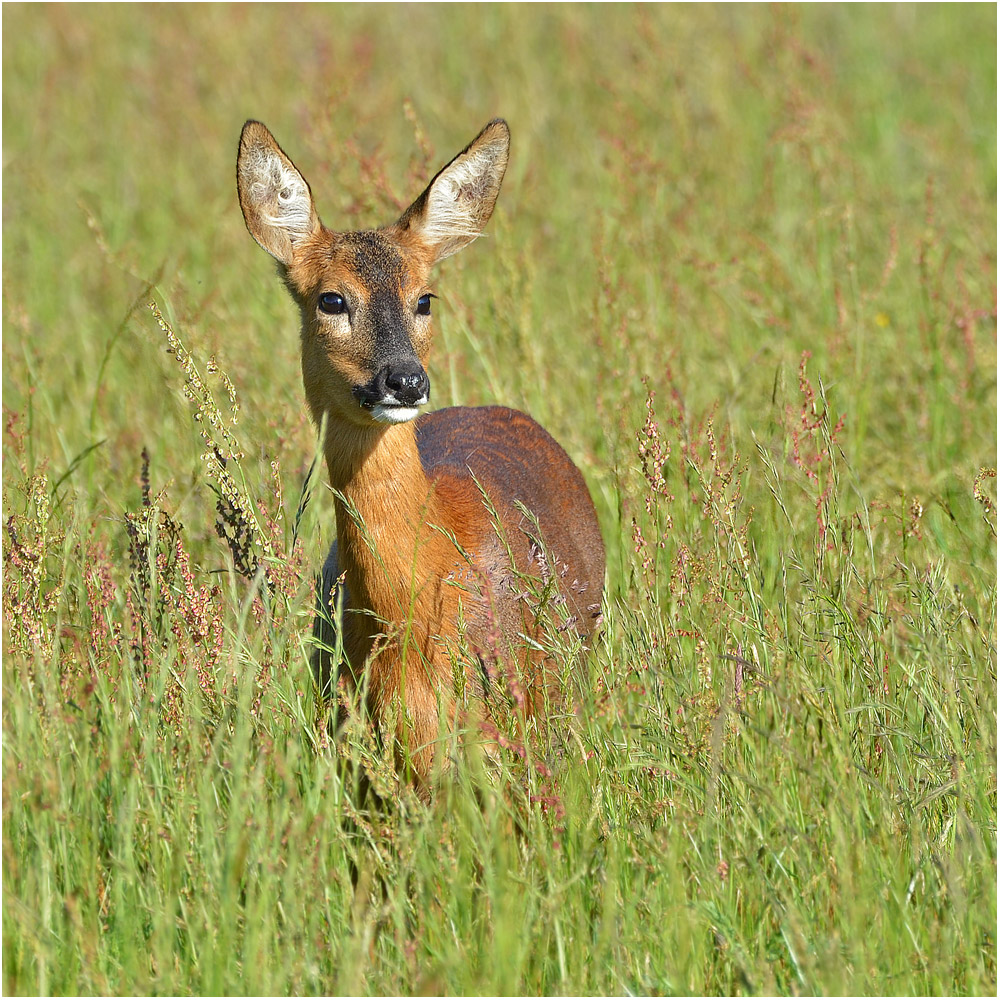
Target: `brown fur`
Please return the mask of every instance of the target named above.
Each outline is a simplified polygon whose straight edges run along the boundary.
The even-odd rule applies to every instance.
[[[599,615],[604,573],[604,551],[594,507],[581,475],[561,447],[529,416],[501,407],[449,408],[402,423],[378,423],[364,390],[402,358],[412,371],[427,365],[433,325],[419,307],[433,264],[472,241],[490,217],[506,164],[509,135],[506,124],[497,119],[439,173],[397,223],[376,231],[336,234],[320,224],[306,182],[261,123],[248,122],[241,137],[237,174],[241,204],[251,235],[281,263],[285,280],[302,313],[302,371],[307,400],[317,424],[326,423],[325,455],[335,498],[337,539],[324,568],[316,635],[329,647],[335,638],[328,624],[331,587],[344,575],[343,644],[347,683],[367,691],[367,708],[380,728],[393,716],[398,749],[420,784],[428,781],[438,760],[440,712],[453,724],[462,711],[474,717],[485,712],[488,677],[475,661],[466,664],[464,705],[456,697],[452,663],[461,646],[519,665],[526,690],[525,714],[536,713],[561,694],[542,657],[523,638],[538,634],[537,607],[524,592],[518,573],[557,581],[562,624],[588,638]],[[318,307],[319,295],[336,291],[347,303],[347,312],[331,316]],[[328,684],[334,663],[321,651],[315,664],[321,683]],[[497,628],[502,648],[489,649]],[[518,503],[537,517],[540,533]]]

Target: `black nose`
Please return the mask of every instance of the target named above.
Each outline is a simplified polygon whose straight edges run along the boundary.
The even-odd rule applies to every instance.
[[[386,387],[393,395],[398,403],[411,406],[426,399],[429,393],[429,379],[422,367],[412,364],[389,365],[384,371],[384,383]]]
[[[415,358],[411,360],[402,360],[383,366],[374,378],[367,383],[354,387],[353,393],[363,407],[370,410],[378,406],[403,406],[410,407],[427,402],[429,398],[430,386],[429,380],[420,363]]]

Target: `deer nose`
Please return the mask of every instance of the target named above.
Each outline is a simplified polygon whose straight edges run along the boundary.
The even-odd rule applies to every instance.
[[[430,382],[418,360],[414,358],[400,360],[383,366],[369,382],[354,387],[352,391],[361,406],[369,411],[382,410],[411,409],[429,402]]]
[[[403,405],[412,406],[427,400],[430,386],[428,377],[422,367],[412,364],[401,364],[387,367],[384,376],[384,383],[386,387],[393,395],[398,403]]]

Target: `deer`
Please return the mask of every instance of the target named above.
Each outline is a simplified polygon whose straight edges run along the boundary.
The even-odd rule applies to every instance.
[[[319,578],[312,667],[319,689],[329,696],[341,676],[348,692],[360,698],[376,730],[394,741],[394,763],[420,789],[427,789],[444,766],[442,736],[467,721],[490,722],[491,688],[502,681],[492,663],[515,669],[518,713],[543,725],[555,705],[565,704],[566,671],[553,668],[539,638],[544,609],[587,645],[599,624],[605,572],[605,552],[595,507],[582,474],[560,445],[528,415],[501,405],[455,406],[422,413],[432,394],[427,367],[433,336],[431,273],[435,265],[478,239],[492,214],[509,158],[510,132],[505,120],[492,119],[468,146],[443,167],[395,222],[372,230],[335,232],[320,223],[309,184],[264,124],[251,119],[242,127],[237,160],[238,199],[251,237],[272,256],[301,316],[301,367],[306,403],[319,429],[335,511],[336,536]]]

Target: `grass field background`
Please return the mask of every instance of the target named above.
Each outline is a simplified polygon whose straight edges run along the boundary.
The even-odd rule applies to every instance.
[[[4,5],[3,18],[3,979],[4,993],[787,993],[996,994],[996,9],[992,6],[93,7]],[[389,222],[494,115],[510,121],[513,158],[487,235],[441,269],[432,380],[436,405],[501,403],[530,411],[566,448],[588,478],[608,548],[605,629],[581,669],[578,709],[546,741],[515,740],[488,774],[461,755],[430,806],[399,787],[362,719],[331,747],[307,670],[313,575],[332,536],[332,500],[320,485],[301,514],[302,485],[317,445],[299,386],[297,318],[270,261],[247,236],[235,197],[235,151],[243,120],[263,119],[310,181],[324,222],[337,229]],[[392,806],[363,812],[343,760],[366,770]],[[242,560],[267,568],[269,587],[240,574]],[[219,490],[229,519],[232,546],[217,535]]]

